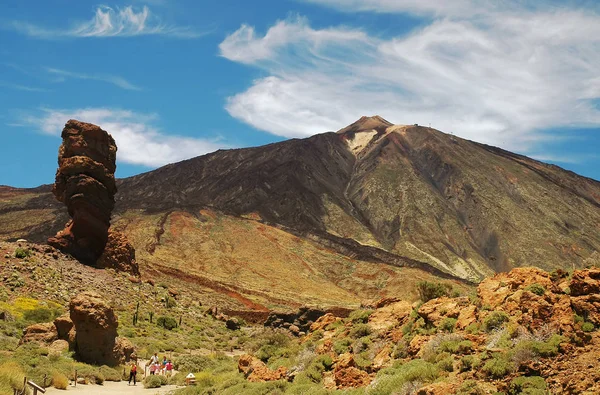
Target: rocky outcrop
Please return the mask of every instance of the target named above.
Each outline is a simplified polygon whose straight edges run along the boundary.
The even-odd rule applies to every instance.
[[[63,142],[59,150],[58,165],[53,193],[57,200],[65,204],[71,219],[66,225],[64,229],[48,240],[49,244],[73,256],[83,263],[94,266],[99,263],[101,267],[112,267],[116,269],[124,269],[137,275],[138,271],[133,248],[122,235],[109,233],[111,214],[115,204],[115,195],[117,191],[114,175],[116,168],[116,157],[117,147],[112,136],[96,125],[70,120],[65,126],[62,133]]]
[[[350,313],[351,309],[339,308],[332,310],[324,310],[308,307],[302,307],[296,312],[271,312],[265,321],[263,325],[274,328],[282,328],[287,329],[295,335],[304,334],[311,328],[312,324],[319,320],[319,318],[329,313],[334,314],[337,316],[345,317]]]
[[[245,375],[248,381],[255,382],[275,381],[278,380],[285,379],[287,375],[287,368],[281,367],[276,370],[272,370],[267,367],[266,364],[257,358],[247,354],[241,356],[238,362],[238,370]]]
[[[50,322],[51,323],[44,323],[34,324],[29,326],[23,330],[23,336],[21,339],[19,344],[34,342],[50,344],[56,340],[58,340],[58,334],[54,323]]]
[[[70,317],[74,324],[76,336],[76,353],[82,361],[95,364],[114,366],[127,361],[133,351],[131,344],[125,339],[121,339],[117,337],[118,320],[112,308],[98,294],[90,292],[83,292],[70,301]]]

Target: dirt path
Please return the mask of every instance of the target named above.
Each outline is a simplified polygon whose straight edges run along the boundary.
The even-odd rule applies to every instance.
[[[106,382],[102,385],[81,385],[79,384],[75,387],[69,386],[66,391],[73,394],[98,395],[118,395],[116,394],[131,395],[141,394],[148,395],[166,395],[173,391],[178,387],[174,385],[162,386],[161,388],[147,389],[144,388],[142,383],[139,383],[135,386],[128,386],[127,381],[123,381],[119,382]],[[59,390],[52,388],[47,388],[46,394],[51,394],[56,395],[65,393],[65,390]]]

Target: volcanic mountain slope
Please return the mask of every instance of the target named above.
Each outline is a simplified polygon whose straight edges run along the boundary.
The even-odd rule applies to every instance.
[[[600,247],[600,183],[565,170],[496,148],[461,139],[427,127],[394,125],[379,117],[365,117],[339,131],[252,148],[219,151],[119,181],[115,221],[134,242],[136,249],[147,251],[149,261],[156,259],[157,251],[174,245],[175,240],[185,243],[204,222],[200,209],[206,209],[235,220],[256,221],[274,231],[291,234],[359,260],[422,268],[439,275],[445,273],[471,280],[478,280],[489,274],[519,266],[534,265],[546,269],[568,266],[580,267],[598,258]],[[40,241],[55,230],[56,216],[61,210],[45,194],[29,190],[22,191],[6,190],[0,208],[3,238],[24,237]],[[182,215],[196,225],[173,238],[162,237],[162,224]],[[148,221],[154,225],[137,231],[130,227],[137,221]],[[198,252],[195,245],[188,245],[190,255]],[[143,242],[135,233],[144,233]]]

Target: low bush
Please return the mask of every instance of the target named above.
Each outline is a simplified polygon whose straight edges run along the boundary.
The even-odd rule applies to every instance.
[[[66,390],[68,386],[69,382],[69,381],[68,377],[64,374],[59,372],[54,372],[52,376],[52,386],[57,389]]]
[[[472,380],[466,380],[459,388],[457,392],[456,391],[456,395],[484,395],[485,391],[479,387],[479,385],[476,381]]]
[[[490,377],[498,379],[503,377],[510,373],[514,370],[514,366],[510,360],[503,354],[499,355],[496,355],[491,359],[486,362],[482,368],[483,372],[490,376]]]
[[[543,286],[537,283],[533,283],[525,288],[525,290],[533,293],[537,295],[541,296],[545,294],[546,290]]]
[[[394,393],[403,387],[406,383],[426,383],[434,381],[439,375],[439,369],[433,364],[420,359],[414,359],[396,368],[392,368],[384,369],[378,373],[377,378],[371,388],[368,389],[366,393],[370,395],[380,395]]]
[[[439,329],[445,332],[453,332],[456,325],[457,319],[453,318],[446,318],[439,324]]]
[[[373,313],[373,310],[354,310],[356,311],[352,311],[348,317],[349,320],[354,323],[367,323],[368,321],[369,316]]]
[[[509,320],[509,316],[505,312],[501,311],[494,311],[485,318],[483,324],[483,328],[486,332],[490,332],[501,327]]]
[[[475,369],[477,369],[481,364],[481,362],[479,358],[475,356],[471,355],[467,355],[467,356],[462,357],[460,363],[460,371],[462,372],[469,371]]]
[[[162,376],[154,375],[149,375],[144,379],[143,384],[144,388],[157,388],[161,387],[162,383],[161,379],[159,378]]]
[[[15,249],[15,254],[14,254],[16,258],[23,259],[27,258],[31,256],[31,251],[28,249],[26,249],[19,247]]]
[[[210,369],[214,367],[214,362],[210,357],[201,355],[183,355],[174,359],[173,363],[175,370],[182,372],[188,373],[193,372],[198,372]]]
[[[348,339],[342,339],[333,343],[333,349],[336,354],[341,354],[345,353],[349,351],[349,347],[351,343],[352,342]]]
[[[0,365],[0,393],[5,394],[12,394],[14,389],[23,389],[23,379],[26,375],[22,367],[18,363],[14,362],[5,362]]]
[[[355,339],[361,338],[367,336],[371,333],[371,329],[368,324],[357,324],[351,328],[349,332],[349,336]]]
[[[162,316],[157,318],[157,325],[164,328],[168,330],[172,330],[178,327],[177,321],[174,318],[166,316]]]
[[[590,332],[594,331],[595,328],[593,323],[589,322],[584,322],[581,327],[582,331],[585,332]]]
[[[545,380],[541,377],[537,376],[525,377],[526,376],[521,376],[514,379],[511,383],[508,390],[508,395],[516,395],[520,394],[529,395],[543,395],[547,394],[547,388]]]
[[[445,296],[450,296],[452,292],[452,285],[443,283],[435,282],[422,281],[417,284],[417,288],[419,295],[421,301],[426,302],[433,299]]]

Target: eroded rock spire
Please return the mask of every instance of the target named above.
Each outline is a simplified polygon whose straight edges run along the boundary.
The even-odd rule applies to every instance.
[[[138,267],[135,261],[135,251],[124,235],[109,230],[111,214],[115,203],[114,195],[117,191],[114,175],[116,168],[116,158],[117,146],[111,135],[96,125],[69,119],[62,132],[62,144],[59,149],[58,166],[53,192],[57,200],[65,204],[72,219],[68,222],[63,230],[48,240],[49,244],[73,256],[83,263],[94,266],[107,267],[138,274]]]

